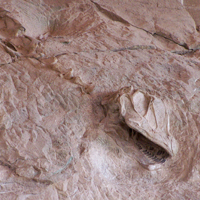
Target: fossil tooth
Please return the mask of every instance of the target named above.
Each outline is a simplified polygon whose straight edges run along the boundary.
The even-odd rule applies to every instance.
[[[149,158],[153,161],[154,161],[158,163],[164,163],[169,156],[170,156],[168,152],[165,149],[158,145],[152,142],[145,137],[141,134],[139,132],[134,134],[136,135],[133,138],[136,145],[140,151],[141,151]]]

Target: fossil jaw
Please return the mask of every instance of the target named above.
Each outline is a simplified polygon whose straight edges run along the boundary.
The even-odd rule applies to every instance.
[[[151,141],[142,135],[142,134],[135,130],[131,129],[130,130],[130,136],[134,141],[134,142],[139,150],[150,159],[150,163],[163,163],[167,160],[166,159],[170,157],[169,153],[163,148],[160,146]]]
[[[170,107],[165,101],[153,96],[152,96],[145,92],[137,90],[136,91],[131,87],[127,88],[123,88],[109,97],[103,101],[104,106],[108,103],[111,106],[107,106],[108,112],[110,108],[114,108],[113,104],[119,105],[119,114],[124,120],[126,124],[130,129],[130,135],[137,147],[144,155],[150,159],[155,163],[163,163],[169,157],[176,155],[178,148],[178,143],[170,132],[169,115]],[[110,111],[109,116],[111,116],[113,111]]]

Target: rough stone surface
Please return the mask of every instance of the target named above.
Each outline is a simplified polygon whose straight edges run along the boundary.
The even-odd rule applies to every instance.
[[[183,4],[186,9],[192,17],[194,20],[195,21],[197,30],[200,31],[200,2],[197,0],[184,0]]]
[[[200,199],[200,140],[199,136],[200,126],[200,35],[196,26],[196,20],[188,13],[187,4],[181,1],[147,0],[130,1],[126,0],[61,0],[57,1],[51,0],[7,0],[0,2],[0,184],[0,200],[60,200],[68,199],[72,200],[83,199],[91,200],[142,199],[173,199],[196,200]],[[173,139],[177,143],[167,144],[167,149],[176,149],[176,153],[172,153],[164,163],[148,163],[144,154],[138,151],[120,114],[123,110],[123,105],[130,105],[129,119],[134,119],[134,111],[149,119],[153,127],[158,125],[160,131],[165,131],[165,139],[169,131],[170,138],[166,141]],[[110,104],[106,107],[105,99],[111,98],[112,102],[121,95],[121,88],[130,87],[148,94],[154,99],[159,99],[147,117],[145,109],[151,109],[142,95],[132,101],[138,105],[136,109],[130,104]],[[151,133],[153,137],[152,142],[158,141],[165,147],[165,140],[152,128]],[[148,164],[147,168],[138,161],[138,157]],[[158,102],[165,102],[165,113]],[[145,123],[137,129],[145,130]],[[156,120],[152,121],[152,112],[156,116]],[[140,98],[145,104],[140,104]]]

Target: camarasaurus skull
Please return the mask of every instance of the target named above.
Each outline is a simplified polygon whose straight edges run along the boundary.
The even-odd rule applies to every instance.
[[[169,158],[176,155],[178,151],[178,144],[172,133],[170,131],[170,123],[169,116],[170,107],[167,100],[158,98],[155,96],[151,95],[144,91],[140,90],[135,90],[131,87],[126,87],[121,89],[113,94],[108,96],[103,99],[102,104],[105,108],[107,117],[105,121],[110,123],[119,124],[119,126],[124,123],[128,128],[126,128],[126,133],[128,130],[129,136],[134,142],[135,145],[140,152],[139,157],[144,156],[149,161],[145,163],[147,163],[150,165],[154,164],[163,163]],[[140,157],[138,160],[142,162]]]

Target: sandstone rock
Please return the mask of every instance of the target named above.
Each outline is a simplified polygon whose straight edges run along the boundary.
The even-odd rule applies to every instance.
[[[200,159],[199,141],[200,119],[200,86],[199,33],[196,29],[196,21],[191,17],[182,1],[150,1],[146,0],[132,1],[110,1],[92,0],[60,1],[43,0],[18,1],[10,0],[0,3],[0,135],[0,199],[9,200],[84,199],[199,199]],[[144,150],[150,151],[153,146],[157,151],[165,149],[165,162],[152,162],[146,152],[141,151],[140,147]],[[131,94],[125,88],[131,88]],[[141,132],[135,134],[132,129]],[[133,123],[138,122],[137,126]]]

